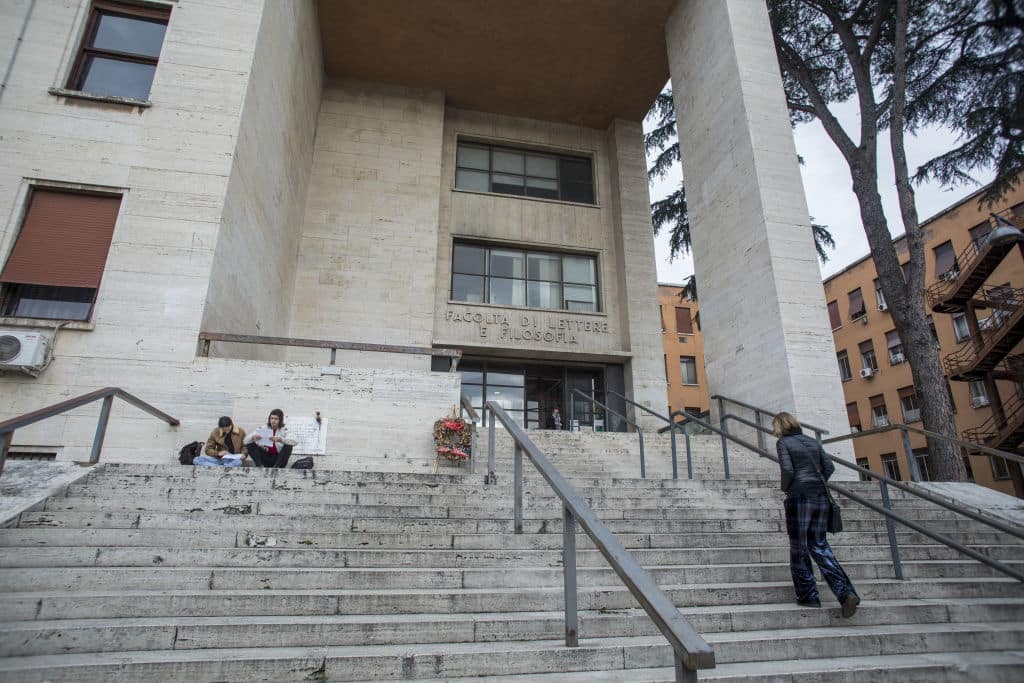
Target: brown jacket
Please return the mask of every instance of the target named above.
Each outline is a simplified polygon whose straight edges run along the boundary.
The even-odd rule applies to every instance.
[[[244,454],[244,449],[243,442],[246,436],[246,431],[237,425],[233,425],[232,429],[231,438],[233,448],[228,450],[220,428],[215,428],[211,433],[206,443],[204,454],[216,457],[222,452],[227,451],[236,454]]]

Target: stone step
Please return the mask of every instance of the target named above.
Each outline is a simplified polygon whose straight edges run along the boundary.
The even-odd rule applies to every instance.
[[[274,647],[74,654],[0,659],[0,676],[9,683],[47,680],[52,682],[135,681],[146,678],[185,680],[279,680],[312,679],[339,681],[380,680],[443,675],[447,677],[541,673],[588,670],[648,668],[672,665],[672,651],[662,637],[642,636],[635,637],[581,639],[579,648],[567,648],[560,641],[540,640],[493,643],[453,643],[418,646],[412,654],[405,645],[324,647],[315,649]],[[811,658],[914,654],[932,651],[949,652],[1017,649],[1024,631],[1024,624],[1017,622],[994,623],[902,624],[863,628],[843,626],[826,629],[798,629],[707,634],[720,663]]]
[[[283,548],[274,541],[274,545],[216,548],[183,547],[179,546],[130,547],[86,545],[44,548],[32,547],[0,555],[0,568],[109,567],[190,567],[411,568],[553,567],[562,565],[562,550],[519,549],[497,548],[491,549],[413,548],[399,549],[343,549]],[[789,561],[789,547],[777,543],[770,547],[698,548],[633,549],[631,554],[643,567],[767,563],[784,563]],[[956,550],[945,546],[904,544],[899,548],[902,561],[955,561],[967,559]],[[885,562],[891,559],[888,545],[836,545],[832,548],[844,562]],[[972,546],[986,556],[1005,561],[1024,561],[1024,545]],[[607,567],[605,557],[595,549],[578,549],[576,557],[579,567]]]
[[[760,683],[861,683],[868,681],[875,683],[1018,683],[1020,669],[1024,664],[1024,654],[1017,652],[957,652],[902,655],[870,655],[862,657],[821,658],[795,661],[760,661],[720,664],[715,668],[698,671],[698,679],[704,681],[756,681]],[[657,668],[586,671],[500,676],[445,678],[454,683],[675,683],[674,668]],[[406,679],[406,683],[437,682],[436,678]],[[353,683],[371,683],[365,680]]]
[[[181,512],[170,512],[75,510],[73,505],[71,510],[22,513],[18,523],[22,528],[74,525],[115,528],[216,529],[258,533],[304,529],[337,532],[457,534],[510,533],[513,525],[510,513],[507,518],[448,518],[361,517],[356,505],[347,516],[339,516],[336,510],[313,510],[335,514],[310,514],[293,508],[294,515],[288,516],[286,506],[278,506],[277,514],[262,513],[261,507],[230,506]],[[664,534],[738,532],[781,534],[780,542],[785,542],[784,523],[779,519],[727,519],[681,520],[605,519],[605,525],[616,534],[651,533],[652,524],[656,524],[656,532]],[[971,539],[975,533],[992,534],[992,528],[969,520],[933,520],[927,525],[930,530],[958,537]],[[561,519],[539,519],[526,514],[523,523],[524,535],[561,532]],[[844,532],[883,532],[886,526],[880,517],[846,520],[844,514]]]
[[[271,585],[256,590],[210,589],[208,583],[199,583],[185,590],[152,592],[124,587],[91,591],[73,586],[67,590],[30,591],[0,595],[0,613],[5,621],[85,619],[101,615],[108,618],[179,616],[225,616],[367,614],[395,615],[399,614],[555,611],[564,608],[562,586],[518,588],[390,589],[377,591],[318,588],[305,590]],[[900,581],[893,579],[857,579],[856,586],[865,603],[877,600],[1024,599],[1024,591],[1016,580],[994,577]],[[727,605],[789,604],[794,600],[791,580],[778,581],[660,586],[677,606],[722,608]],[[622,583],[601,587],[579,587],[578,604],[581,610],[609,611],[639,607]],[[826,610],[838,607],[827,591],[821,595]]]
[[[394,615],[325,615],[297,616],[112,618],[24,621],[0,624],[0,657],[171,649],[210,649],[226,643],[257,642],[283,647],[301,647],[315,641],[321,646],[376,645],[407,643],[463,642],[495,642],[505,640],[557,639],[564,634],[564,614],[560,611],[543,612]],[[703,633],[755,630],[936,623],[1018,621],[1024,607],[1024,599],[1004,600],[890,601],[865,602],[851,620],[841,620],[835,609],[810,610],[789,604],[686,608],[679,610],[696,630]],[[655,635],[659,632],[642,609],[610,611],[583,611],[578,614],[580,631],[587,639]]]
[[[64,524],[73,524],[79,520],[72,512],[67,520],[48,519],[56,526],[0,529],[0,547],[134,547],[185,546],[193,548],[258,547],[424,549],[462,549],[559,550],[563,546],[560,533],[508,535],[498,534],[453,534],[313,533],[284,530],[258,534],[248,531],[209,529],[184,530],[169,528],[127,528],[138,518],[134,515],[120,518],[125,526],[105,528],[65,528]],[[726,548],[747,547],[780,548],[781,538],[760,533],[740,532],[719,532],[715,534],[618,534],[617,539],[628,549],[659,548]],[[831,545],[841,553],[843,548],[888,545],[888,535],[878,532],[844,532],[832,538]],[[1009,543],[1015,540],[995,532],[950,534],[952,540],[980,549],[989,545],[1015,548],[1021,545]],[[917,532],[897,532],[899,546],[912,545],[941,547]],[[576,543],[580,550],[594,547],[588,535],[578,529]]]
[[[325,588],[365,590],[443,588],[534,587],[562,586],[562,569],[530,566],[498,567],[413,568],[407,567],[302,568],[265,566],[217,566],[163,567],[163,556],[152,555],[148,567],[33,567],[31,572],[8,568],[0,569],[0,592],[63,590],[106,590],[121,586],[126,590],[185,590],[198,584],[213,589],[260,589],[269,588],[310,589]],[[657,584],[707,583],[712,584],[752,581],[781,581],[790,577],[789,562],[748,564],[664,565],[645,567]],[[988,566],[969,560],[919,560],[902,562],[904,575],[909,578],[987,577],[1001,575]],[[843,558],[843,566],[854,581],[893,577],[892,563],[884,561],[853,561]],[[577,572],[578,586],[608,586],[619,580],[613,570],[601,567],[580,567]],[[1005,563],[1020,570],[1024,563],[1011,561]]]

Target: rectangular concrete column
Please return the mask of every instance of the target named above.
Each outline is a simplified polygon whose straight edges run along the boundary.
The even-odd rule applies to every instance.
[[[675,103],[700,300],[706,367],[710,391],[771,409],[792,411],[800,420],[826,428],[835,436],[849,432],[821,279],[786,104],[765,3],[752,0],[679,0],[666,26],[666,39]],[[847,441],[829,451],[853,461],[853,450]]]
[[[612,195],[608,200],[615,224],[617,261],[616,272],[620,294],[618,323],[621,327],[623,340],[632,357],[625,369],[626,392],[636,401],[662,414],[667,411],[667,396],[660,323],[657,304],[657,278],[641,122],[615,120],[608,131],[611,186]],[[637,421],[644,427],[662,427],[665,423],[638,410]]]

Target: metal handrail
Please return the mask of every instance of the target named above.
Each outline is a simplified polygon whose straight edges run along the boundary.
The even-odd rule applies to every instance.
[[[476,468],[478,438],[477,429],[479,422],[479,417],[465,393],[460,391],[460,413],[468,417],[471,424],[470,471],[471,474],[475,474]]]
[[[633,426],[637,431],[639,442],[640,472],[641,480],[646,478],[645,450],[643,430],[635,421],[631,420],[625,415],[614,410],[578,389],[573,389],[570,393],[570,398],[573,402],[576,395],[589,402],[604,409],[608,413],[618,416]],[[571,416],[575,416],[574,404],[570,411]],[[607,423],[604,428],[607,430]]]
[[[607,393],[618,397],[622,399],[627,403],[669,423],[671,452],[672,468],[672,479],[678,479],[677,449],[676,430],[672,425],[672,420],[666,417],[614,390],[608,390]],[[690,434],[684,430],[687,459],[688,479],[693,479],[692,453],[691,449]]]
[[[576,522],[580,525],[634,597],[668,641],[674,652],[676,683],[697,683],[696,670],[715,667],[714,650],[690,625],[672,602],[570,484],[527,436],[523,428],[512,420],[498,404],[488,400],[484,409],[491,412],[491,419],[485,421],[489,424],[490,440],[493,445],[497,418],[514,440],[514,527],[517,534],[523,533],[522,515],[523,483],[522,461],[524,452],[563,504],[563,565],[565,624],[566,647],[577,647],[579,643],[576,585]]]
[[[0,422],[0,473],[2,473],[14,435],[16,430],[99,400],[103,402],[88,464],[95,464],[99,459],[114,398],[117,397],[134,406],[166,422],[172,426],[178,426],[180,421],[146,402],[118,387],[107,387]]]
[[[836,484],[825,482],[828,488],[885,516],[896,578],[902,579],[903,575],[895,533],[891,523],[894,521],[945,545],[1024,583],[1024,574],[998,561],[988,557],[943,535],[929,530],[923,526],[892,511],[887,487],[892,485],[906,492],[939,505],[1020,538],[1024,538],[1024,533],[994,520],[985,518],[968,509],[906,486],[889,478],[848,462],[823,451],[826,457],[836,463],[879,481],[883,502],[880,506]],[[703,426],[737,444],[777,463],[779,459],[765,450],[705,422]],[[755,428],[760,426],[739,416],[729,415],[727,419],[734,419]],[[689,416],[700,424],[704,421]]]
[[[718,402],[720,416],[726,413],[724,404],[727,402],[754,411],[756,424],[761,425],[761,415],[774,416],[775,411],[769,411],[763,408],[732,398],[717,393],[709,398]],[[822,436],[830,433],[829,430],[811,425],[807,423],[800,423],[805,427],[814,432],[818,441],[822,441]],[[757,436],[759,448],[766,448],[766,443],[763,434],[759,431]]]
[[[462,354],[461,350],[426,347],[366,343],[342,341],[235,334],[202,331],[198,336],[201,343],[200,357],[209,357],[211,342],[215,341],[224,342],[327,349],[331,350],[330,365],[335,365],[337,350],[426,355],[434,357],[447,357],[453,359],[449,372],[455,372]]]

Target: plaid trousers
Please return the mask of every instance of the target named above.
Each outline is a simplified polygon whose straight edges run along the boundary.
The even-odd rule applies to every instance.
[[[856,593],[849,578],[833,554],[826,537],[830,503],[827,498],[808,498],[801,496],[788,496],[784,503],[786,526],[790,544],[790,568],[798,602],[820,600],[811,563],[811,557],[818,566],[822,575],[840,603],[851,593]]]

